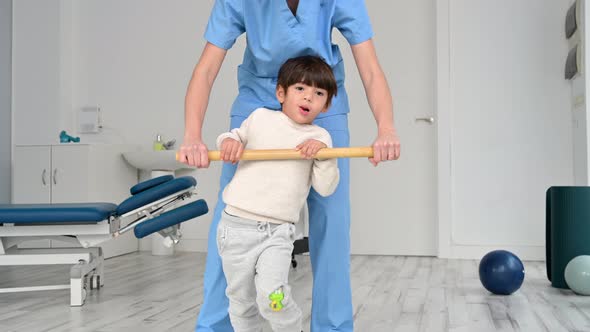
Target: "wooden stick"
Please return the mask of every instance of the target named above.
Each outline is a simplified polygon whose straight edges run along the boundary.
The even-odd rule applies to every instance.
[[[280,160],[305,159],[301,152],[293,149],[274,149],[272,150],[244,150],[244,151],[240,160]],[[318,151],[314,158],[319,159],[342,158],[371,157],[373,156],[373,149],[370,147],[358,147],[336,148],[324,148]],[[211,161],[220,161],[221,159],[219,150],[213,150],[208,152],[208,156]],[[179,160],[178,151],[176,154],[176,160]]]

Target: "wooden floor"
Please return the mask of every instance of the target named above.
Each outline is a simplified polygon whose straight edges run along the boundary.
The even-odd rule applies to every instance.
[[[385,332],[398,331],[532,331],[590,331],[590,297],[575,296],[572,292],[551,288],[545,276],[545,265],[541,262],[525,262],[526,276],[522,289],[510,296],[493,296],[481,286],[477,277],[477,261],[411,257],[375,256],[352,256],[351,261],[355,331]],[[69,290],[0,294],[0,331],[126,331],[193,331],[202,298],[202,278],[206,256],[201,253],[179,253],[172,257],[159,257],[144,253],[136,253],[107,260],[105,268],[105,288],[90,293],[83,307],[69,307]],[[70,267],[64,266],[47,267],[0,267],[0,287],[14,287],[68,282]],[[308,256],[298,256],[299,265],[292,273],[290,279],[298,303],[304,313],[305,330],[309,331],[312,280]]]

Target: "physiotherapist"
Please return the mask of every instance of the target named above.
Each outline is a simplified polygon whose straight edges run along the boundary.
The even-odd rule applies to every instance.
[[[338,92],[328,112],[320,114],[314,123],[327,129],[332,137],[334,147],[349,147],[348,113],[349,105],[344,83],[345,74],[343,60],[338,46],[331,43],[332,28],[338,29],[350,45],[377,128],[377,136],[373,143],[374,157],[368,160],[375,166],[383,161],[396,160],[400,155],[400,144],[394,124],[392,99],[387,82],[378,60],[372,39],[373,32],[364,0],[216,0],[210,15],[205,34],[206,43],[188,86],[185,103],[185,129],[183,142],[179,151],[179,159],[194,167],[205,168],[209,166],[208,149],[202,138],[202,128],[211,90],[226,54],[241,34],[246,33],[247,42],[242,64],[237,68],[238,82],[238,94],[230,111],[230,128],[236,128],[253,111],[260,107],[281,110],[275,95],[278,69],[287,59],[303,55],[321,56],[332,68],[338,84]],[[353,331],[353,314],[350,275],[350,230],[349,159],[339,158],[340,182],[335,194],[323,198],[312,189],[308,197],[309,221],[309,245],[313,276],[311,332],[338,331]],[[204,278],[204,297],[196,325],[196,332],[220,332],[233,331],[228,314],[228,300],[225,294],[226,282],[216,244],[216,230],[224,205],[220,195],[234,174],[236,165],[225,163],[222,170],[218,200],[209,232],[207,261]]]

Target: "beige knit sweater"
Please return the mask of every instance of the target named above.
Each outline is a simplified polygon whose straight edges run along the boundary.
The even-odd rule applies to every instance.
[[[334,192],[339,181],[339,172],[336,159],[312,160],[301,159],[302,160],[246,161],[240,161],[234,176],[223,192],[223,199],[226,204],[226,212],[244,218],[273,223],[295,222],[299,220],[300,212],[312,186],[321,196],[329,196]],[[217,137],[217,145],[220,149],[223,139],[230,138],[243,142],[245,149],[293,149],[299,144],[309,139],[314,139],[325,143],[328,147],[332,147],[332,141],[328,132],[319,126],[297,124],[282,112],[259,108],[252,113],[239,127]]]

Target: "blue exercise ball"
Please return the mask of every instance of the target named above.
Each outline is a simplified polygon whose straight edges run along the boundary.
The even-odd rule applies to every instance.
[[[564,277],[567,284],[570,289],[576,293],[580,295],[590,295],[590,256],[586,255],[581,255],[572,259],[566,266],[564,273]]]
[[[487,290],[494,294],[501,295],[510,295],[521,287],[524,280],[524,266],[521,260],[514,254],[505,250],[496,250],[488,253],[481,259],[479,266],[479,277],[482,284]]]

